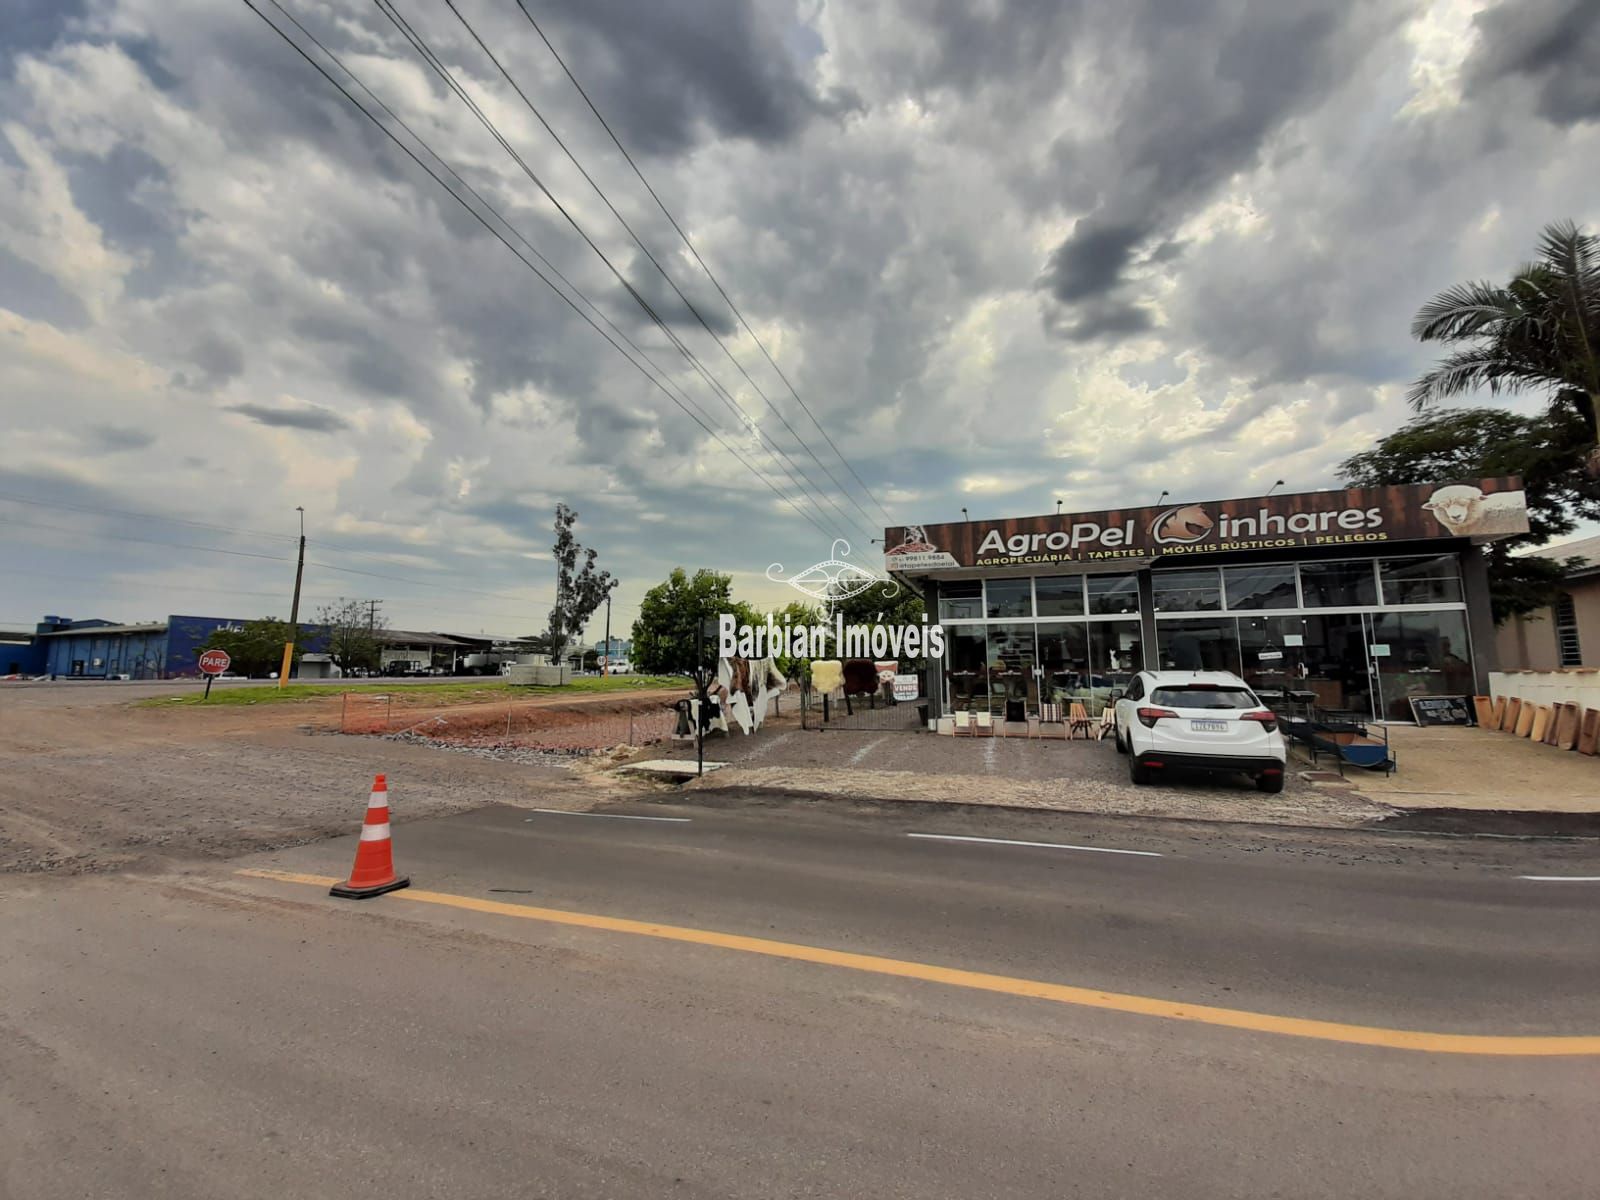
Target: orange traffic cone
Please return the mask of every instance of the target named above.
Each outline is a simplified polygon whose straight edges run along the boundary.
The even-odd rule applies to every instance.
[[[329,890],[332,896],[348,898],[367,898],[409,886],[409,877],[400,877],[395,874],[392,857],[386,779],[385,775],[377,774],[375,778],[350,877],[345,883],[335,885]]]

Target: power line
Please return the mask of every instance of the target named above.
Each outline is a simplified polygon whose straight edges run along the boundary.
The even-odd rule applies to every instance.
[[[744,466],[783,502],[825,536],[832,536],[753,465],[683,399],[679,399],[649,368],[622,349],[622,342],[630,346],[648,364],[650,358],[593,305],[581,291],[550,267],[576,295],[585,301],[618,336],[614,339],[514,245],[500,231],[369,110],[251,0],[241,1],[407,156],[420,167],[494,237],[510,251],[642,375]],[[532,244],[398,117],[378,99],[377,103],[433,158],[546,265],[551,266]],[[268,0],[369,96],[376,96],[342,61],[274,0]]]
[[[692,241],[668,209],[611,126],[595,105],[587,92],[529,11],[523,0],[517,0],[519,9],[555,59],[663,214],[671,224],[703,271],[782,381],[867,496],[889,522],[893,518],[864,482],[774,359],[696,248]]]
[[[815,496],[821,494],[815,487],[807,494],[806,483],[785,451],[767,436],[733,396],[621,272],[571,213],[511,144],[438,56],[398,11],[390,0],[374,0],[377,6],[431,68],[447,85],[549,201],[692,368],[696,371],[741,424],[753,435],[758,444],[764,443],[787,463],[783,468],[802,496],[827,520]],[[504,69],[469,25],[469,30],[503,75]]]
[[[288,557],[166,541],[139,537],[133,535],[101,533],[96,531],[79,530],[43,523],[23,521],[10,517],[0,518],[4,523],[83,536],[96,537],[122,542],[137,542],[246,558],[283,562],[292,561]]]
[[[457,7],[454,0],[444,0],[446,5],[574,166],[652,265],[740,374],[817,465],[871,523],[871,517],[843,489],[778,407],[732,353],[695,304],[685,293],[549,122]],[[816,489],[844,521],[854,522],[826,493]],[[779,449],[787,462],[797,467],[787,453]]]
[[[96,508],[56,501],[48,502],[8,493],[0,492],[0,499],[35,507],[52,508],[94,515],[107,515],[162,522],[236,535],[294,542],[296,536],[241,529],[186,519],[116,509]]]

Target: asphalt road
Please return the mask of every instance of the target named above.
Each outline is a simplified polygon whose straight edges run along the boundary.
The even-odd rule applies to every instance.
[[[672,821],[547,814],[507,807],[396,827],[397,855],[414,888],[367,903],[332,901],[320,885],[235,874],[237,868],[337,877],[348,867],[353,838],[160,877],[3,881],[0,893],[0,1196],[518,1196],[1224,1197],[1589,1197],[1598,1190],[1600,883],[1520,880],[1519,874],[1600,875],[1591,847],[1191,828],[1068,818],[873,811],[759,803],[742,807],[654,806],[614,810]],[[1588,1054],[1454,1053],[1361,1044],[1363,1029],[1516,1039],[1587,1037]],[[913,832],[1091,846],[1092,850],[911,838]],[[1322,1021],[1313,1037],[1270,1031],[1273,1016]],[[1197,1005],[1244,1017],[1228,1026]]]

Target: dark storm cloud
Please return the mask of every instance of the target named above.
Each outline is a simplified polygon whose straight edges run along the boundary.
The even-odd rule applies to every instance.
[[[1120,284],[1122,270],[1128,261],[1134,248],[1148,231],[1138,227],[1090,218],[1080,223],[1069,238],[1060,244],[1052,254],[1043,280],[1058,300],[1069,303],[1103,294]]]
[[[1535,89],[1537,112],[1560,126],[1600,118],[1600,17],[1592,0],[1504,0],[1473,18],[1481,37],[1465,71],[1469,94],[1500,81],[1515,78],[1528,82]]]
[[[794,136],[807,121],[827,107],[804,78],[791,47],[790,29],[798,20],[788,5],[752,5],[740,0],[700,0],[693,4],[641,4],[633,0],[566,0],[531,8],[555,46],[631,149],[657,156],[679,155],[707,132],[720,137],[779,143]],[[524,36],[537,39],[524,23]]]
[[[350,423],[333,411],[318,405],[309,405],[294,408],[278,407],[255,403],[244,402],[233,405],[223,406],[225,411],[232,412],[269,427],[297,429],[310,432],[331,433],[350,428]]]
[[[1088,16],[1070,32],[1073,41],[1092,46],[1120,78],[1107,87],[1111,120],[1100,130],[1063,136],[1052,149],[1054,173],[1080,204],[1092,193],[1092,210],[1050,256],[1041,282],[1056,302],[1080,310],[1079,320],[1057,326],[1070,337],[1135,332],[1144,329],[1129,309],[1127,270],[1140,246],[1153,241],[1152,262],[1170,257],[1164,244],[1176,225],[1209,200],[1216,188],[1236,172],[1255,165],[1272,135],[1291,117],[1322,97],[1395,21],[1370,3],[1312,8],[1270,0],[1213,0],[1209,3],[1147,2]]]

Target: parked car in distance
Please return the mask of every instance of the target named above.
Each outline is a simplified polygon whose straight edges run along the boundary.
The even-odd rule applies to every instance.
[[[1156,776],[1174,768],[1249,774],[1260,791],[1274,793],[1282,791],[1287,752],[1276,714],[1261,704],[1247,684],[1235,674],[1216,671],[1143,671],[1136,674],[1114,709],[1116,750],[1129,755],[1130,777],[1135,784],[1149,784]]]

